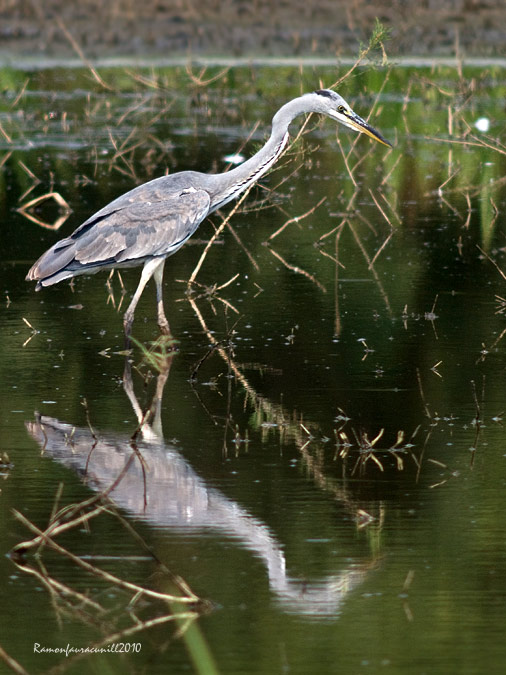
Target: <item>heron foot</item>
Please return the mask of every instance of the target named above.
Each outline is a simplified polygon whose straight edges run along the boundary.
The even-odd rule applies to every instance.
[[[162,334],[166,336],[172,336],[172,333],[167,319],[164,314],[165,313],[159,313],[157,322],[161,333]]]

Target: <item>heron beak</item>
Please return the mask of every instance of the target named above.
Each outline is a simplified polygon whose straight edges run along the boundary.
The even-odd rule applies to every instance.
[[[339,113],[337,112],[331,116],[353,130],[363,133],[388,147],[392,147],[391,143],[384,138],[380,133],[354,112],[351,111],[346,113]]]
[[[362,133],[364,133],[382,144],[388,147],[392,147],[391,143],[384,138],[379,132],[362,119],[357,116],[354,120],[350,119],[351,124],[353,128]]]

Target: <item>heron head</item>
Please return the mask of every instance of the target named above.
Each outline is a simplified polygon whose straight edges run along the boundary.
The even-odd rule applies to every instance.
[[[340,95],[333,91],[328,89],[316,90],[312,95],[317,97],[316,101],[318,111],[354,130],[365,134],[388,147],[392,147],[390,143],[376,130],[357,114],[352,109]]]

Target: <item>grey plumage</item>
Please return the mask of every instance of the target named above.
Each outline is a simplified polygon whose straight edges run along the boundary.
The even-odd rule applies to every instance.
[[[29,278],[38,278],[37,289],[83,273],[92,273],[104,268],[136,266],[153,257],[166,257],[174,252],[192,235],[209,211],[210,196],[205,190],[183,191],[170,194],[165,188],[165,196],[156,188],[146,185],[139,187],[116,200],[86,221],[69,237],[60,241],[47,251],[32,268]]]
[[[341,96],[330,90],[320,90],[296,98],[284,105],[273,117],[271,135],[266,143],[253,157],[229,172],[212,175],[191,171],[184,171],[155,179],[133,189],[114,200],[88,219],[68,237],[56,243],[41,256],[28,272],[26,279],[37,281],[36,290],[82,274],[89,274],[104,269],[144,265],[139,285],[124,317],[125,334],[130,334],[136,304],[149,278],[154,275],[157,290],[158,320],[161,331],[169,334],[169,326],[163,309],[162,284],[165,259],[177,251],[195,231],[206,216],[235,198],[263,175],[274,164],[288,142],[288,127],[292,120],[300,114],[314,112],[326,115],[357,131],[364,133],[386,145],[391,145],[351,109]]]

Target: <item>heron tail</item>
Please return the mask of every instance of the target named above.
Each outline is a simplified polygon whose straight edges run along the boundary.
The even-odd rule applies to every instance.
[[[75,259],[75,245],[72,239],[63,239],[48,250],[37,260],[27,273],[26,278],[27,281],[38,281],[35,290],[38,291],[43,287],[55,284],[65,279],[72,277],[76,273],[68,267]]]

